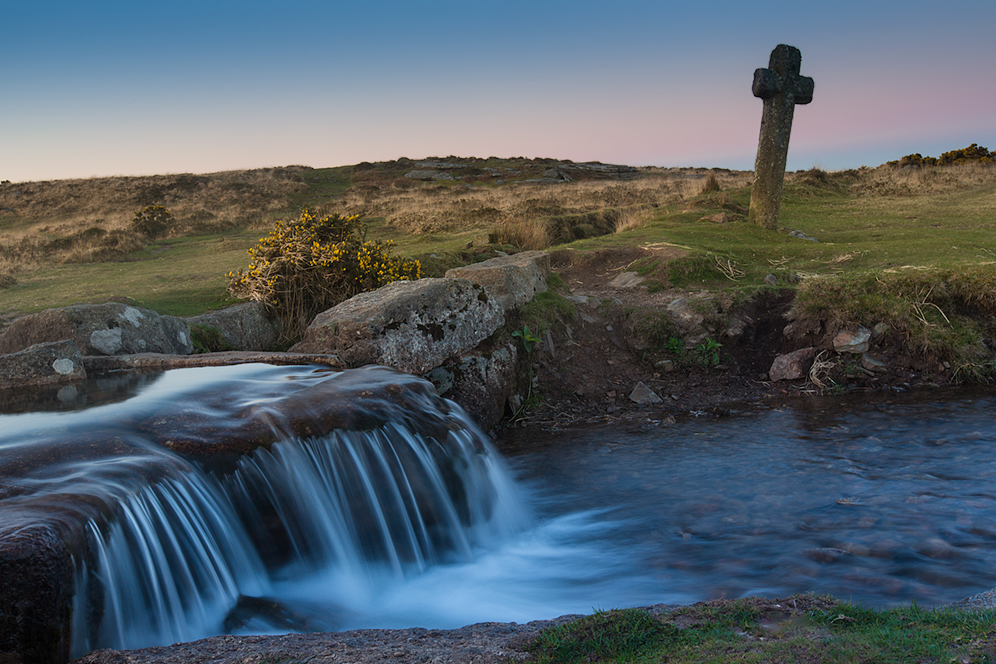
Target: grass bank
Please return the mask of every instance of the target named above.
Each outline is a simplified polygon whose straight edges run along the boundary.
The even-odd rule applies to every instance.
[[[747,599],[699,604],[661,613],[632,609],[600,612],[543,632],[529,647],[539,664],[567,664],[587,662],[661,662],[693,664],[739,662],[810,664],[860,662],[918,663],[991,662],[996,656],[996,611],[929,610],[914,606],[876,611],[825,597],[805,595],[781,600]]]

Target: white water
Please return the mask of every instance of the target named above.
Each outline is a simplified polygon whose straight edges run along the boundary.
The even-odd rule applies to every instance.
[[[236,471],[222,481],[195,470],[164,480],[122,501],[117,518],[103,531],[92,521],[94,564],[79,573],[73,652],[78,655],[97,647],[131,648],[193,640],[235,628],[243,632],[287,631],[287,624],[322,630],[374,619],[383,603],[405,604],[397,594],[432,569],[472,565],[490,552],[498,551],[531,525],[529,512],[504,463],[470,424],[451,433],[445,444],[420,438],[393,424],[370,432],[336,432],[320,439],[283,441],[241,460]],[[285,621],[268,614],[228,616],[241,597],[274,599]],[[96,595],[103,611],[88,611],[85,599]],[[411,606],[400,614],[419,618],[420,610]],[[96,625],[86,625],[86,617],[100,615]]]

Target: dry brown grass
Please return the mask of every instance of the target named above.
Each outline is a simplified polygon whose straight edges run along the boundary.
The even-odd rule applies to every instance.
[[[620,231],[640,225],[652,215],[652,209],[661,205],[674,204],[699,194],[708,176],[723,188],[743,187],[749,180],[750,174],[702,169],[672,169],[642,168],[643,177],[636,180],[567,182],[556,184],[523,184],[472,188],[458,184],[446,186],[400,182],[354,186],[335,205],[340,212],[358,213],[366,217],[381,217],[401,232],[421,234],[476,228],[489,230],[494,242],[525,248],[545,248],[555,241],[563,241],[554,227],[568,222],[563,217],[578,216],[578,223],[586,223],[584,216],[594,212],[612,210],[610,230]]]
[[[982,163],[969,163],[956,165],[921,167],[901,167],[885,165],[872,169],[851,170],[828,174],[830,178],[848,183],[853,194],[858,196],[903,197],[922,195],[930,195],[967,189],[996,183],[996,165]],[[791,181],[807,177],[808,172],[788,175],[787,180]]]
[[[180,174],[139,177],[119,177],[3,184],[0,188],[0,272],[13,272],[53,263],[96,262],[108,260],[143,247],[142,239],[130,227],[135,214],[147,205],[158,204],[166,206],[173,214],[176,224],[171,235],[219,232],[230,228],[250,226],[270,227],[274,216],[292,207],[292,196],[306,188],[299,166],[201,175]]]

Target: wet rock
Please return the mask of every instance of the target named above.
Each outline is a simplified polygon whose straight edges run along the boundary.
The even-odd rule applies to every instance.
[[[478,263],[448,270],[445,274],[446,279],[466,279],[483,287],[491,297],[496,298],[506,312],[532,300],[536,293],[545,292],[547,288],[547,278],[551,272],[549,255],[541,251],[528,251],[512,255],[495,258]]]
[[[335,354],[352,367],[378,363],[417,375],[423,375],[449,359],[459,357],[472,350],[504,323],[504,313],[498,299],[490,296],[483,287],[464,279],[429,278],[415,281],[399,281],[371,292],[362,293],[318,315],[306,331],[303,341],[290,348],[290,352]]]
[[[769,380],[774,381],[802,379],[807,376],[815,353],[815,348],[807,347],[785,354],[777,356],[774,360],[768,374]]]
[[[18,352],[34,344],[72,339],[83,355],[112,355],[150,352],[176,354],[188,354],[193,351],[189,327],[183,320],[170,316],[160,316],[157,312],[120,303],[109,302],[101,304],[80,304],[58,309],[51,309],[17,318],[0,336],[0,353]]]
[[[31,386],[56,385],[81,381],[87,378],[79,349],[74,341],[66,340],[33,345],[22,351],[0,356],[0,390],[21,389]]]
[[[518,353],[516,345],[510,343],[491,351],[478,350],[434,369],[425,376],[436,388],[439,395],[454,401],[470,414],[482,429],[487,430],[495,426],[503,416],[506,402],[512,399],[511,393],[518,367]]]
[[[13,509],[5,509],[4,521],[0,528],[0,595],[3,603],[0,612],[0,662],[65,662],[69,660],[74,568],[72,557],[65,541],[68,535],[65,529],[51,523],[36,523],[39,514],[20,519]]]
[[[659,396],[642,382],[639,382],[629,396],[630,400],[640,405],[647,405],[663,403],[663,399]]]
[[[218,330],[223,339],[231,348],[246,351],[265,351],[275,347],[279,337],[279,323],[268,315],[265,305],[260,302],[248,302],[220,310],[185,319],[189,325],[199,325]]]
[[[841,353],[862,354],[867,352],[870,347],[871,331],[863,327],[859,327],[856,331],[846,330],[839,333],[833,340],[833,347],[836,352]]]

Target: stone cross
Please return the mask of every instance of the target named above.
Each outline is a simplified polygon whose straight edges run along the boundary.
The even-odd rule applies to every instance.
[[[752,93],[763,100],[763,109],[758,150],[749,213],[749,222],[774,230],[777,226],[792,121],[796,104],[807,104],[812,101],[814,82],[812,78],[800,76],[801,53],[796,47],[780,44],[772,51],[768,67],[755,70]]]

